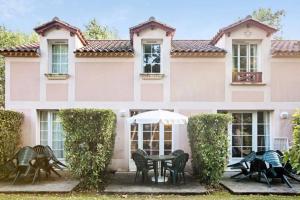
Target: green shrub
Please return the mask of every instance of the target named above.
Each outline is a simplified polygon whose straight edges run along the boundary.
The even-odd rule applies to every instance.
[[[297,170],[297,173],[300,173],[300,110],[297,110],[293,115],[292,123],[293,125],[293,146],[288,150],[290,151],[285,152],[285,161],[289,161],[294,169]]]
[[[105,174],[112,157],[115,138],[116,117],[113,111],[109,110],[89,109],[67,109],[59,111],[59,113],[66,136],[65,142],[66,158],[72,174],[82,179],[82,186],[87,189],[92,188],[97,188],[103,183]]]
[[[0,110],[0,165],[1,165],[7,161],[7,160],[12,158],[16,152],[19,144],[20,142],[21,126],[23,121],[23,114],[18,112],[6,110]],[[1,173],[5,173],[3,170]],[[0,176],[2,175],[4,174],[0,174]]]
[[[222,176],[227,162],[228,148],[228,139],[227,128],[228,124],[231,120],[231,116],[224,114],[200,114],[189,118],[188,127],[188,131],[189,139],[192,155],[192,163],[194,174],[199,177],[201,183],[212,185],[217,184]]]

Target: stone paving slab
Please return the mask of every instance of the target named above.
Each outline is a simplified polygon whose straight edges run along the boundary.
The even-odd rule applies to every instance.
[[[32,177],[25,177],[27,178],[22,177],[17,181],[15,185],[12,185],[12,179],[0,182],[0,193],[46,193],[50,192],[59,193],[64,193],[71,192],[79,183],[79,181],[70,177],[66,172],[58,172],[63,175],[61,176],[63,177],[57,177],[57,176],[53,174],[48,178],[46,178],[43,173],[40,181],[38,181],[34,184],[31,183],[32,179]]]
[[[209,192],[205,187],[201,185],[194,179],[190,175],[186,175],[186,184],[182,183],[175,185],[171,184],[171,182],[161,183],[156,184],[152,182],[150,177],[144,184],[141,179],[141,176],[138,178],[136,184],[134,181],[135,173],[127,172],[118,172],[112,175],[110,183],[107,186],[104,191],[106,193],[111,193],[142,194],[205,194]],[[151,175],[148,176],[151,177]]]
[[[290,182],[293,187],[294,188],[290,188],[285,184],[281,183],[281,181],[272,182],[270,187],[268,187],[267,183],[261,182],[257,182],[248,178],[245,178],[245,179],[238,182],[234,179],[231,179],[230,176],[239,172],[225,172],[224,176],[221,182],[222,185],[232,193],[235,194],[279,194],[284,195],[282,194],[295,195],[300,195],[300,183],[290,180]]]

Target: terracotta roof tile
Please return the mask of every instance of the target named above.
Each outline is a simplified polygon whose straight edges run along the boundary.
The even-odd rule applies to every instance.
[[[39,43],[33,43],[31,44],[26,44],[13,47],[4,48],[0,49],[0,52],[38,52],[39,50]]]
[[[295,52],[300,52],[300,40],[273,40],[271,44],[272,46],[272,54],[280,52],[292,53]]]
[[[75,52],[133,52],[133,48],[131,44],[130,40],[88,40],[88,44],[85,46],[81,48],[76,50]]]
[[[223,49],[222,49],[210,44],[210,40],[173,40],[172,43],[172,47],[171,52],[227,52]]]

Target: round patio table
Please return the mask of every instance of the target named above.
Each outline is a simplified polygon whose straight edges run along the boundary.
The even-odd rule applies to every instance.
[[[149,160],[153,161],[154,166],[154,170],[155,176],[154,175],[155,183],[161,182],[164,182],[163,172],[163,168],[162,163],[165,161],[172,160],[176,158],[176,156],[172,155],[149,155],[151,156],[146,156],[146,159]],[[158,175],[158,165],[159,161],[161,164],[161,171]]]

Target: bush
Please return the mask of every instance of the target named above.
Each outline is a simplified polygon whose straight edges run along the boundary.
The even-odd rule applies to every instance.
[[[65,145],[66,155],[66,159],[69,165],[72,174],[80,178],[81,178],[83,187],[87,189],[94,188],[100,189],[98,188],[103,182],[106,171],[112,157],[115,138],[116,115],[110,110],[88,109],[67,109],[59,111],[59,113],[66,136]]]
[[[298,172],[296,173],[300,173],[300,110],[297,110],[293,115],[292,123],[293,125],[293,146],[288,150],[290,151],[285,152],[285,161],[289,161],[293,168],[294,169]]]
[[[210,185],[216,185],[219,181],[222,176],[227,162],[228,140],[227,128],[228,124],[231,120],[231,116],[224,114],[200,114],[189,118],[188,127],[188,132],[190,144],[192,155],[192,163],[194,174],[199,177],[201,183],[204,183]]]
[[[4,164],[7,160],[12,158],[16,152],[20,141],[21,126],[23,121],[23,115],[24,114],[13,111],[5,110],[0,110],[0,165]],[[4,172],[2,171],[2,173],[6,173]]]

